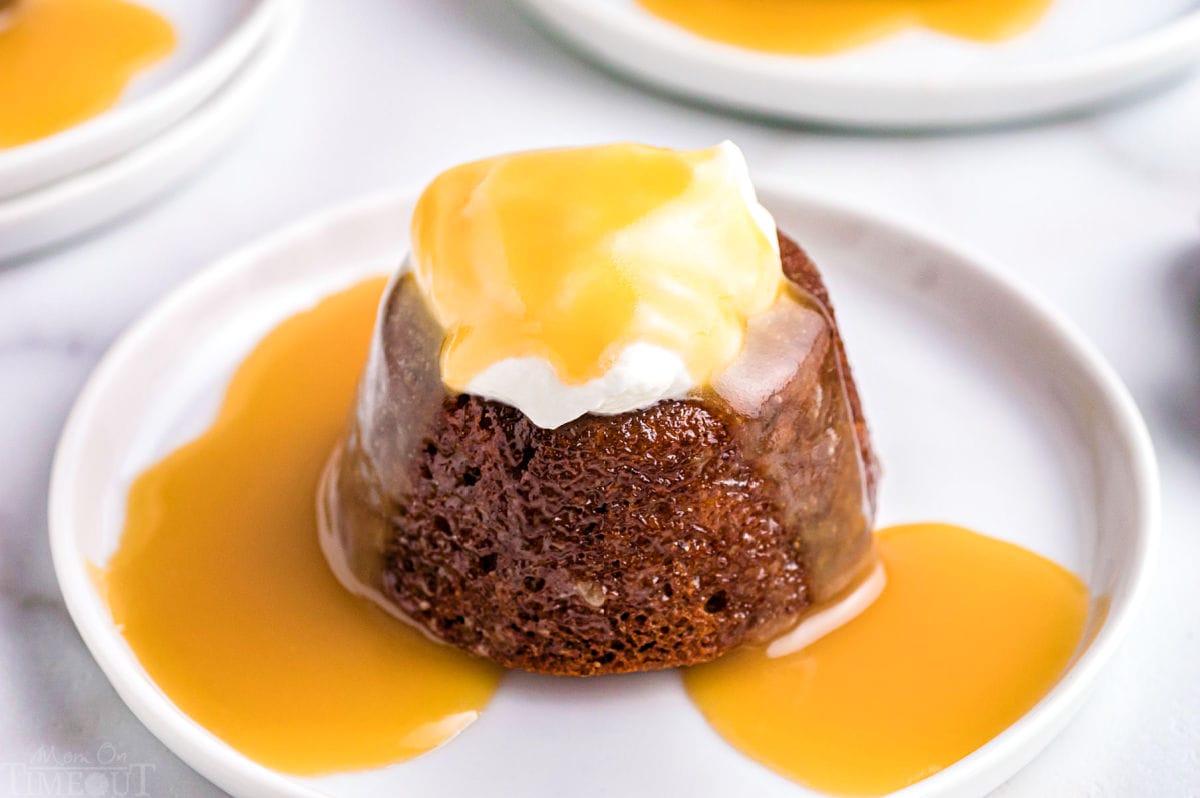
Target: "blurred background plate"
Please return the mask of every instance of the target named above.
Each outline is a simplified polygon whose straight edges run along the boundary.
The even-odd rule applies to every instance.
[[[192,113],[132,151],[80,173],[0,202],[0,261],[17,257],[68,239],[121,216],[187,176],[222,145],[246,119],[284,57],[299,8],[299,0],[270,0],[272,7],[267,38],[250,53],[249,59]]]
[[[704,39],[648,13],[633,0],[516,0],[542,26],[589,57],[646,84],[681,95],[746,112],[828,125],[873,128],[941,128],[1013,122],[1078,110],[1130,94],[1200,62],[1200,1],[1190,0],[1055,0],[1044,18],[1026,33],[996,44],[974,43],[916,29],[831,56],[805,57],[756,52]]]
[[[290,0],[138,0],[167,18],[175,29],[177,44],[175,51],[135,79],[115,106],[95,117],[46,138],[17,147],[0,149],[0,201],[44,186],[123,154],[158,134],[202,104],[229,80],[262,42]]]

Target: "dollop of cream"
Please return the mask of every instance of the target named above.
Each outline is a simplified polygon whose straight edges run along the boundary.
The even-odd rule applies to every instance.
[[[553,428],[588,413],[615,414],[643,408],[710,384],[742,351],[748,321],[774,306],[784,287],[775,223],[758,202],[741,152],[729,141],[701,151],[676,151],[631,144],[521,153],[458,166],[435,179],[419,200],[413,219],[413,273],[434,317],[445,332],[440,365],[446,387],[514,405],[539,426]]]
[[[467,392],[519,408],[535,425],[545,428],[556,428],[585,414],[614,415],[651,406],[662,400],[685,397],[695,385],[680,356],[657,345],[636,342],[623,349],[615,363],[601,376],[579,385],[563,384],[546,360],[537,357],[507,358],[489,367],[468,383]]]

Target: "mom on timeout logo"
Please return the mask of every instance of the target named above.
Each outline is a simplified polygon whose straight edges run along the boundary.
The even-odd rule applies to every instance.
[[[0,795],[18,797],[67,796],[85,798],[113,797],[150,798],[150,782],[156,767],[152,763],[130,762],[127,754],[106,741],[90,753],[60,750],[52,746],[40,746],[25,762],[0,762]]]

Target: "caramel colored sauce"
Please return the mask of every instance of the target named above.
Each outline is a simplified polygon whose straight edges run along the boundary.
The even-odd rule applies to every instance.
[[[346,591],[330,572],[318,544],[315,497],[322,470],[345,425],[366,355],[384,280],[374,278],[353,287],[288,320],[265,337],[237,370],[215,422],[209,430],[142,474],[130,490],[124,534],[103,579],[115,622],[154,681],[181,710],[230,745],[264,765],[296,774],[314,774],[382,766],[416,756],[445,742],[477,716],[497,686],[500,668],[435,642]]]
[[[122,0],[16,0],[0,12],[0,148],[13,147],[40,139],[68,128],[98,114],[114,104],[137,72],[167,56],[174,48],[176,39],[171,24],[156,12]]]
[[[413,217],[413,269],[435,318],[447,333],[441,363],[443,380],[452,390],[465,391],[471,379],[491,365],[510,357],[541,357],[551,365],[562,382],[579,384],[606,373],[625,347],[635,342],[654,343],[681,356],[695,382],[702,384],[739,353],[748,317],[766,310],[781,292],[782,275],[776,242],[746,201],[750,190],[740,154],[730,144],[687,153],[632,144],[520,153],[462,165],[437,176],[421,197]]]
[[[1043,16],[1053,0],[751,0],[637,0],[647,11],[705,38],[755,50],[798,55],[825,55],[863,45],[909,28],[920,27],[951,36],[981,42],[994,42],[1015,36],[1030,28]]]
[[[843,795],[880,795],[905,787],[949,766],[992,739],[1034,706],[1056,683],[1080,645],[1088,604],[1086,585],[1063,568],[1020,547],[948,525],[926,524],[891,528],[878,533],[876,544],[889,581],[879,598],[855,620],[799,652],[770,660],[762,648],[745,648],[719,660],[684,672],[687,690],[714,728],[739,750],[785,776],[817,790]]]

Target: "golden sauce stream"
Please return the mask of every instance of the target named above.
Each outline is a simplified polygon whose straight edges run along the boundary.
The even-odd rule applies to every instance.
[[[1053,0],[637,0],[647,11],[705,38],[756,50],[797,55],[825,55],[863,45],[909,28],[920,27],[948,35],[981,42],[995,42],[1018,35],[1033,26],[1045,13]]]
[[[970,754],[1017,720],[1051,689],[1072,659],[1081,640],[1088,603],[1087,587],[1067,570],[1023,548],[948,525],[924,524],[891,528],[877,534],[878,550],[889,580],[881,596],[855,620],[799,652],[775,659],[767,659],[764,648],[745,648],[715,662],[684,671],[687,690],[714,728],[739,750],[785,776],[817,790],[844,795],[883,795],[925,778]]]
[[[693,379],[701,385],[739,353],[748,318],[769,308],[782,290],[782,272],[775,240],[766,234],[747,204],[744,161],[732,144],[688,153],[633,144],[517,153],[459,166],[439,175],[424,192],[415,210],[412,227],[414,272],[433,314],[447,334],[441,360],[443,381],[453,390],[465,391],[471,379],[493,364],[510,357],[539,357],[549,362],[562,382],[579,384],[606,373],[625,347],[635,342],[653,343],[680,355]]]
[[[175,47],[175,35],[169,22],[157,13],[124,0],[17,0],[0,10],[0,148],[18,146],[59,132],[94,116],[113,105],[136,73],[168,55]]]
[[[345,590],[330,572],[318,544],[315,497],[322,469],[344,426],[365,359],[384,279],[372,279],[331,297],[281,324],[257,346],[236,372],[216,421],[208,431],[141,475],[130,490],[124,534],[104,578],[113,617],[146,670],[171,700],[193,719],[238,750],[262,764],[298,775],[383,766],[415,756],[442,744],[471,721],[488,702],[499,680],[500,668],[435,642]]]

